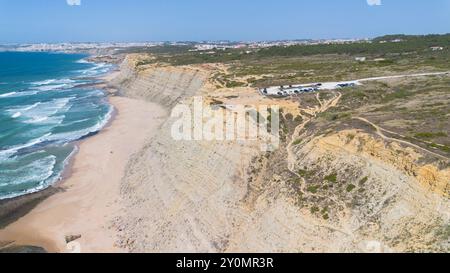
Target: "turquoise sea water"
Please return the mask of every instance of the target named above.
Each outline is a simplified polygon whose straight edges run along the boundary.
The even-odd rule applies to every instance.
[[[35,53],[0,52],[0,200],[38,191],[44,189],[59,179],[66,163],[76,149],[73,142],[98,132],[107,122],[113,109],[107,102],[105,93],[101,90],[86,86],[97,81],[95,77],[108,72],[112,66],[105,64],[96,64],[85,61],[85,55],[76,54]]]

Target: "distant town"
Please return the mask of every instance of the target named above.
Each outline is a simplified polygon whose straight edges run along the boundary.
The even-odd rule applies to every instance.
[[[43,52],[51,51],[60,52],[64,52],[87,51],[101,49],[116,49],[138,47],[175,46],[191,46],[193,47],[192,51],[207,51],[234,49],[257,49],[278,46],[310,45],[329,44],[363,43],[370,43],[371,39],[326,39],[322,40],[291,40],[269,41],[248,42],[220,41],[186,42],[144,42],[122,43],[93,43],[89,42],[83,43],[78,42],[72,43],[42,43],[8,44],[0,44],[0,51],[36,52],[42,51]]]

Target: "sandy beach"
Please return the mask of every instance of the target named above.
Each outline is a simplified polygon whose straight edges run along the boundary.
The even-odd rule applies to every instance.
[[[0,231],[0,242],[6,242],[16,245],[33,245],[43,247],[50,252],[70,252],[74,250],[67,247],[66,237],[80,238],[76,240],[82,252],[121,252],[125,251],[115,246],[116,234],[111,226],[113,220],[120,212],[120,183],[130,157],[142,147],[147,139],[157,132],[157,129],[166,113],[159,105],[146,102],[122,97],[111,97],[110,101],[116,110],[116,115],[108,127],[103,129],[100,133],[81,142],[71,165],[68,178],[53,187],[59,191],[47,198],[22,217]]]

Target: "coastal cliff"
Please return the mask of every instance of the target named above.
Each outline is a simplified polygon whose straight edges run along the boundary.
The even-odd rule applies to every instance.
[[[244,211],[239,208],[239,201],[246,195],[247,187],[242,178],[245,172],[245,166],[258,151],[258,146],[231,142],[181,141],[172,140],[170,130],[174,120],[169,118],[162,125],[157,136],[149,140],[143,149],[132,158],[128,165],[127,171],[122,181],[121,192],[126,208],[123,216],[118,218],[115,225],[121,235],[120,246],[139,252],[144,251],[154,252],[161,251],[191,251],[214,252],[225,250],[227,246],[227,237],[232,231],[235,222],[246,217]],[[123,95],[159,103],[169,109],[183,100],[206,92],[208,71],[191,67],[151,67],[141,71],[130,69],[133,65],[128,58],[122,66],[126,74],[118,77],[115,82],[119,84],[120,91]],[[130,79],[130,73],[135,80],[129,81],[123,79]]]
[[[200,95],[229,103],[277,103],[288,110],[283,119],[286,137],[277,151],[263,154],[256,143],[193,141],[176,141],[171,138],[170,131],[173,120],[169,118],[163,123],[158,134],[147,141],[145,147],[130,160],[120,189],[125,206],[123,214],[115,219],[114,226],[119,234],[118,245],[133,252],[169,252],[178,251],[209,252],[246,251],[293,252],[418,251],[422,250],[441,251],[448,248],[445,238],[448,216],[449,201],[442,193],[448,190],[448,171],[436,172],[439,177],[435,185],[431,185],[429,167],[415,161],[421,152],[410,148],[406,149],[360,132],[341,132],[325,137],[306,127],[307,121],[339,104],[339,95],[328,100],[318,99],[315,107],[293,107],[290,101],[264,101],[255,90],[243,88],[215,88],[208,77],[209,70],[196,66],[173,67],[169,66],[140,67],[129,59],[121,66],[125,76],[116,78],[121,94],[162,104],[169,110],[177,103],[196,95]],[[405,151],[403,156],[387,157],[396,151]],[[361,143],[341,141],[347,139],[361,139]],[[294,141],[300,136],[305,136],[302,142]],[[385,150],[375,148],[386,146]]]

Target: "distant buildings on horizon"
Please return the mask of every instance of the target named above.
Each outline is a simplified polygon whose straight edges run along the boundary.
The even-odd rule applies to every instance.
[[[14,44],[0,44],[0,51],[36,52],[37,51],[60,51],[65,52],[89,50],[102,49],[116,49],[136,47],[151,47],[167,45],[174,46],[191,46],[193,47],[192,51],[200,51],[223,50],[229,49],[252,48],[250,49],[266,48],[276,46],[310,45],[325,44],[336,44],[360,42],[370,42],[370,39],[330,39],[326,40],[293,40],[271,41],[247,42],[219,41],[187,42],[143,42],[121,43],[99,43],[95,42],[81,43],[36,43]]]
[[[243,41],[239,42],[229,41],[212,41],[192,42],[188,41],[180,42],[134,42],[128,43],[124,42],[118,43],[113,42],[107,43],[98,42],[76,43],[38,43],[16,44],[0,44],[0,51],[36,52],[43,51],[66,52],[88,51],[101,50],[117,50],[126,48],[139,47],[172,46],[189,46],[193,48],[189,51],[198,51],[206,53],[213,53],[218,50],[237,49],[259,49],[280,46],[310,45],[331,44],[368,43],[372,43],[374,40],[366,38],[367,39],[331,39],[309,40],[287,40],[267,41],[247,42]],[[402,42],[402,39],[395,39],[393,40],[386,40],[378,41],[378,43],[395,43]],[[430,48],[434,51],[443,50],[443,48],[438,46]]]

